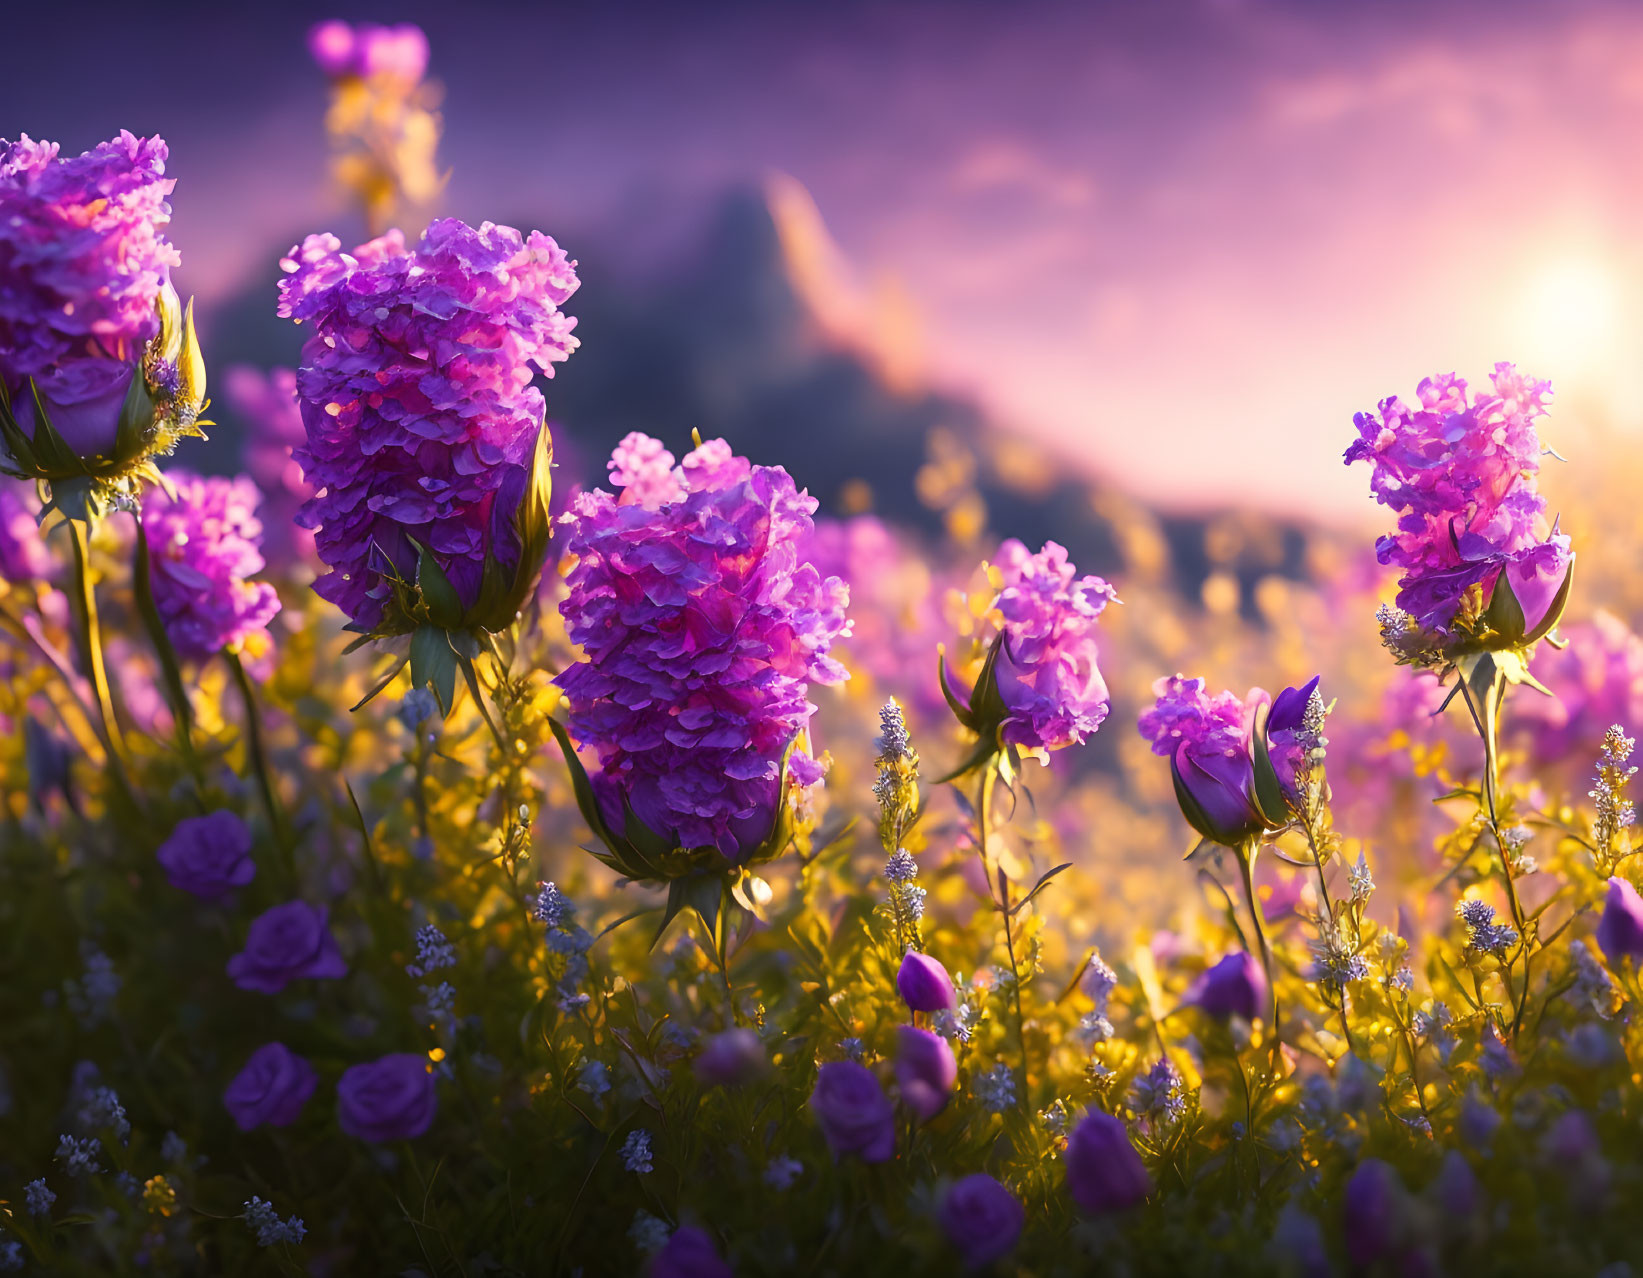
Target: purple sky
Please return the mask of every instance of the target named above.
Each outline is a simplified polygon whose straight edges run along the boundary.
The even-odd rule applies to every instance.
[[[785,172],[811,193],[869,318],[882,295],[918,317],[915,357],[933,380],[976,394],[1007,423],[1170,504],[1236,499],[1338,519],[1369,516],[1365,477],[1338,466],[1353,411],[1441,369],[1481,377],[1495,359],[1513,359],[1557,382],[1563,407],[1547,438],[1578,461],[1584,418],[1643,425],[1636,372],[1643,119],[1643,9],[1617,4],[1422,3],[860,4],[766,0],[756,4],[260,7],[219,5],[120,23],[117,38],[96,34],[98,9],[31,7],[0,89],[0,136],[25,131],[80,149],[122,126],[171,140],[184,284],[208,303],[270,273],[269,246],[347,221],[325,189],[321,78],[307,66],[302,32],[318,16],[422,21],[446,92],[448,213],[529,221],[573,243],[571,227],[622,236],[639,271],[672,253],[723,186]]]

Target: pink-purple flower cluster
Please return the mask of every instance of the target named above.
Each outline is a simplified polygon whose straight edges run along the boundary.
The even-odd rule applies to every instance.
[[[1553,606],[1573,558],[1568,537],[1545,527],[1544,502],[1534,483],[1543,449],[1534,424],[1547,412],[1551,384],[1521,376],[1511,364],[1500,363],[1492,374],[1490,391],[1469,397],[1466,382],[1453,374],[1426,378],[1417,389],[1419,408],[1411,408],[1394,396],[1383,400],[1376,411],[1355,416],[1359,437],[1345,452],[1345,462],[1368,461],[1374,470],[1370,485],[1377,499],[1399,515],[1396,529],[1376,542],[1379,561],[1402,569],[1397,603],[1422,631],[1448,639],[1466,613],[1468,592],[1478,586],[1477,606],[1486,604],[1503,572],[1521,606],[1527,631],[1533,631]]]
[[[702,444],[679,464],[656,440],[633,433],[616,449],[609,467],[616,494],[597,489],[580,494],[567,521],[567,551],[576,556],[560,611],[585,656],[557,678],[570,703],[569,732],[597,752],[602,769],[592,781],[607,822],[621,831],[627,804],[649,828],[686,850],[713,847],[734,860],[766,837],[778,806],[782,758],[816,709],[807,698],[810,682],[841,683],[847,671],[827,653],[835,640],[848,632],[846,586],[797,558],[817,504],[780,468],[754,466],[719,439]],[[797,751],[789,764],[791,778],[804,785],[820,779],[820,769]]]
[[[530,486],[533,454],[544,416],[544,396],[532,385],[533,369],[547,375],[577,347],[573,319],[558,309],[578,287],[573,263],[552,239],[535,231],[526,239],[511,227],[436,220],[411,250],[396,230],[345,254],[334,235],[313,235],[282,261],[279,314],[313,326],[296,379],[307,442],[295,454],[316,494],[303,508],[302,523],[315,530],[317,553],[330,570],[315,583],[317,592],[346,611],[357,630],[376,631],[392,592],[387,574],[413,577],[417,543],[429,548],[466,608],[478,599],[488,557],[510,574],[522,555],[513,517]]]
[[[33,408],[20,394],[34,378],[57,432],[80,455],[104,454],[113,448],[117,418],[146,344],[160,332],[155,301],[181,257],[163,233],[171,215],[167,200],[176,182],[164,176],[168,148],[160,137],[141,139],[126,131],[78,157],[60,159],[58,145],[21,137],[15,144],[0,139],[0,375],[24,430],[31,430]]]
[[[1002,743],[1050,751],[1079,743],[1099,728],[1110,708],[1108,690],[1097,665],[1096,623],[1100,615],[1117,594],[1110,584],[1096,575],[1078,576],[1063,547],[1051,540],[1035,555],[1016,539],[1005,540],[994,562],[1004,580],[994,605],[1003,618],[1002,644],[994,668],[994,679],[1007,714],[999,730]]]
[[[280,601],[272,584],[247,580],[265,567],[260,548],[262,526],[255,513],[259,494],[249,477],[202,477],[175,470],[168,475],[173,493],[157,487],[145,500],[142,518],[148,540],[154,601],[173,647],[184,660],[203,661],[225,649],[244,650],[253,658],[269,651],[267,625],[279,611]]]
[[[1260,827],[1260,818],[1254,806],[1251,755],[1252,722],[1255,709],[1265,694],[1255,689],[1245,700],[1226,690],[1208,695],[1204,679],[1176,675],[1158,680],[1154,685],[1155,705],[1141,714],[1138,725],[1141,735],[1151,742],[1153,753],[1172,760],[1179,777],[1213,823],[1231,833]]]
[[[308,33],[308,47],[316,63],[325,74],[333,78],[387,76],[413,84],[424,75],[429,58],[429,42],[423,29],[408,22],[390,27],[368,23],[353,26],[339,18],[315,24]]]

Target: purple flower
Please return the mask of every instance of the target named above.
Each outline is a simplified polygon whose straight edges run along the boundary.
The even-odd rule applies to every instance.
[[[981,683],[971,693],[968,724],[985,738],[1031,750],[1053,750],[1080,743],[1099,728],[1110,708],[1108,690],[1097,665],[1096,622],[1116,593],[1111,585],[1095,575],[1077,576],[1064,548],[1051,540],[1036,555],[1012,538],[1001,545],[994,565],[1001,584],[992,606],[1003,623]]]
[[[38,526],[39,502],[31,491],[12,482],[0,483],[0,581],[18,584],[49,577],[55,569],[55,559]]]
[[[770,1062],[764,1044],[755,1031],[743,1026],[724,1031],[709,1038],[695,1061],[695,1073],[703,1084],[718,1086],[737,1086],[749,1082],[765,1070]]]
[[[1235,1016],[1251,1021],[1266,1011],[1268,994],[1265,976],[1259,962],[1246,952],[1238,951],[1225,956],[1201,976],[1189,992],[1186,1001],[1196,1005],[1213,1018],[1222,1020]]]
[[[944,1195],[938,1214],[939,1222],[948,1240],[960,1254],[965,1269],[980,1269],[1008,1254],[1016,1244],[1025,1220],[1025,1211],[1020,1202],[995,1178],[985,1173],[975,1173],[957,1180]]]
[[[323,72],[330,78],[386,76],[414,84],[425,72],[429,56],[429,42],[421,28],[409,23],[388,27],[368,23],[354,27],[342,20],[333,19],[316,24],[308,33],[308,45],[311,56]]]
[[[705,1230],[688,1225],[678,1227],[652,1259],[648,1270],[649,1278],[734,1278],[732,1269],[720,1256],[712,1238]]]
[[[140,139],[126,132],[80,156],[62,160],[54,143],[0,141],[0,382],[11,408],[0,416],[5,444],[18,471],[53,485],[53,502],[78,519],[103,511],[112,502],[130,503],[142,481],[155,477],[151,456],[171,451],[180,437],[200,434],[195,421],[204,396],[204,371],[190,317],[185,317],[168,277],[180,257],[164,235],[174,180],[164,177],[168,149],[161,138]],[[69,467],[45,442],[35,405],[36,392],[58,437],[81,461]]]
[[[1152,1179],[1130,1139],[1123,1121],[1094,1108],[1086,1114],[1066,1142],[1066,1188],[1080,1208],[1094,1216],[1106,1216],[1107,1212],[1125,1211],[1152,1194]]]
[[[15,144],[0,140],[0,376],[27,431],[33,418],[24,387],[30,377],[39,383],[55,426],[71,448],[84,456],[112,450],[119,410],[145,346],[160,333],[155,301],[181,257],[162,233],[171,218],[167,200],[176,182],[164,176],[168,148],[160,137],[140,139],[124,131],[118,137],[74,158],[60,159],[57,144],[31,141],[25,134]]]
[[[1343,1231],[1348,1257],[1355,1267],[1366,1267],[1382,1257],[1403,1251],[1408,1239],[1408,1194],[1396,1171],[1379,1158],[1367,1158],[1359,1165],[1345,1186],[1343,1194]]]
[[[1403,569],[1397,603],[1420,631],[1443,646],[1468,639],[1503,574],[1521,608],[1522,621],[1499,633],[1502,641],[1512,645],[1532,642],[1557,622],[1554,608],[1573,560],[1567,537],[1545,527],[1544,501],[1534,485],[1542,449],[1534,423],[1546,413],[1551,384],[1523,377],[1508,363],[1496,364],[1489,393],[1468,398],[1466,382],[1453,375],[1430,377],[1418,386],[1419,408],[1411,409],[1394,396],[1382,401],[1376,413],[1355,416],[1359,439],[1346,450],[1345,462],[1369,461],[1375,470],[1370,483],[1377,500],[1399,514],[1396,530],[1377,541],[1377,559]]]
[[[272,645],[266,627],[281,608],[273,585],[246,580],[265,566],[260,549],[262,526],[255,514],[259,494],[249,477],[201,477],[175,470],[167,475],[175,496],[158,487],[145,499],[141,522],[148,539],[153,598],[173,647],[183,660],[204,661],[222,650],[244,651],[252,660],[267,653]]]
[[[1643,899],[1629,881],[1616,876],[1609,878],[1606,900],[1596,931],[1596,942],[1611,965],[1617,965],[1623,957],[1643,958]]]
[[[597,489],[580,494],[567,520],[566,550],[577,557],[560,607],[570,635],[586,655],[556,678],[569,703],[568,729],[578,742],[597,751],[601,769],[591,783],[599,805],[589,823],[624,832],[628,812],[671,848],[712,849],[739,863],[767,845],[787,798],[782,792],[782,761],[816,709],[808,699],[810,682],[839,683],[847,673],[827,652],[847,630],[847,588],[796,558],[816,504],[782,469],[751,465],[718,439],[700,445],[680,465],[654,439],[631,433],[613,455],[609,471],[619,495]],[[793,752],[790,780],[803,785],[819,775],[807,757]]]
[[[327,909],[296,900],[270,908],[251,922],[244,949],[229,959],[226,971],[240,989],[270,994],[280,993],[291,980],[341,978],[348,971],[327,924]]]
[[[302,504],[314,496],[314,488],[305,480],[293,452],[307,440],[296,389],[296,372],[288,368],[274,368],[265,374],[249,365],[234,365],[223,376],[224,397],[245,426],[243,455],[246,467],[263,495],[264,530],[270,561],[287,565],[291,560],[312,558],[314,551],[313,532],[295,523]]]
[[[920,1121],[929,1121],[945,1108],[957,1082],[957,1065],[952,1051],[946,1039],[936,1033],[908,1025],[899,1025],[897,1029],[897,1049],[895,1072],[903,1102]]]
[[[915,950],[909,950],[904,956],[896,978],[897,989],[909,1009],[915,1012],[933,1013],[945,1010],[950,1011],[955,1007],[955,994],[953,982],[943,965],[933,957]]]
[[[1065,1155],[1068,1189],[1078,1206],[1088,1214],[1099,1215],[1125,1210],[1142,1202],[1152,1191],[1152,1181],[1121,1120],[1104,1112],[1092,1110],[1076,1127],[1069,1139]]]
[[[1255,799],[1251,742],[1254,714],[1267,695],[1256,688],[1242,702],[1229,691],[1207,696],[1203,678],[1188,679],[1180,674],[1154,682],[1155,705],[1139,717],[1140,734],[1151,740],[1153,753],[1171,759],[1179,787],[1199,810],[1182,809],[1201,835],[1234,847],[1266,827]]]
[[[249,884],[255,876],[255,866],[250,855],[252,840],[249,829],[238,815],[228,810],[219,810],[205,815],[182,819],[159,849],[157,858],[172,886],[206,899],[219,899],[234,889]]]
[[[373,1062],[354,1065],[345,1070],[337,1083],[338,1121],[344,1133],[359,1139],[376,1142],[414,1139],[428,1130],[436,1112],[435,1084],[426,1057],[410,1053],[389,1054]]]
[[[824,1063],[819,1069],[816,1084],[810,1099],[811,1108],[835,1157],[854,1155],[869,1163],[885,1162],[893,1156],[895,1137],[893,1108],[873,1071],[853,1061]]]
[[[294,1122],[317,1086],[317,1076],[312,1066],[279,1042],[270,1042],[257,1049],[225,1090],[223,1101],[231,1116],[242,1131],[249,1131],[261,1125],[286,1126]]]
[[[544,397],[531,384],[533,369],[547,375],[577,347],[573,320],[558,309],[578,287],[573,264],[553,240],[534,231],[526,241],[511,227],[434,221],[411,250],[397,230],[345,254],[335,236],[314,234],[282,261],[279,314],[312,326],[296,379],[307,441],[294,453],[315,493],[302,508],[301,523],[315,531],[316,552],[329,569],[314,588],[350,616],[352,629],[371,634],[388,622],[394,634],[413,628],[395,582],[415,583],[437,626],[507,626],[538,572],[548,530],[525,527],[547,458],[536,456],[544,418]],[[442,573],[454,596],[429,579]],[[428,564],[419,564],[416,544],[428,549]]]

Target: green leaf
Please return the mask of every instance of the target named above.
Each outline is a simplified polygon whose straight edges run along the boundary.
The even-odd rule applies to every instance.
[[[457,670],[457,656],[444,630],[435,626],[423,625],[413,632],[410,649],[411,676],[414,687],[431,686],[439,702],[442,712],[448,715],[454,705]]]
[[[408,657],[398,657],[385,672],[356,704],[352,706],[350,712],[356,712],[380,695],[395,679],[407,663]]]
[[[1072,866],[1071,862],[1058,865],[1042,875],[1030,890],[1012,909],[1012,916],[1019,913],[1057,876]]]

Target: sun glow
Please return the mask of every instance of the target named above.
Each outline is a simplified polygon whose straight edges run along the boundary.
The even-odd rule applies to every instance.
[[[1513,324],[1520,336],[1519,362],[1551,376],[1583,379],[1609,371],[1619,351],[1622,320],[1622,282],[1614,263],[1592,255],[1551,260],[1527,278],[1518,295]]]

